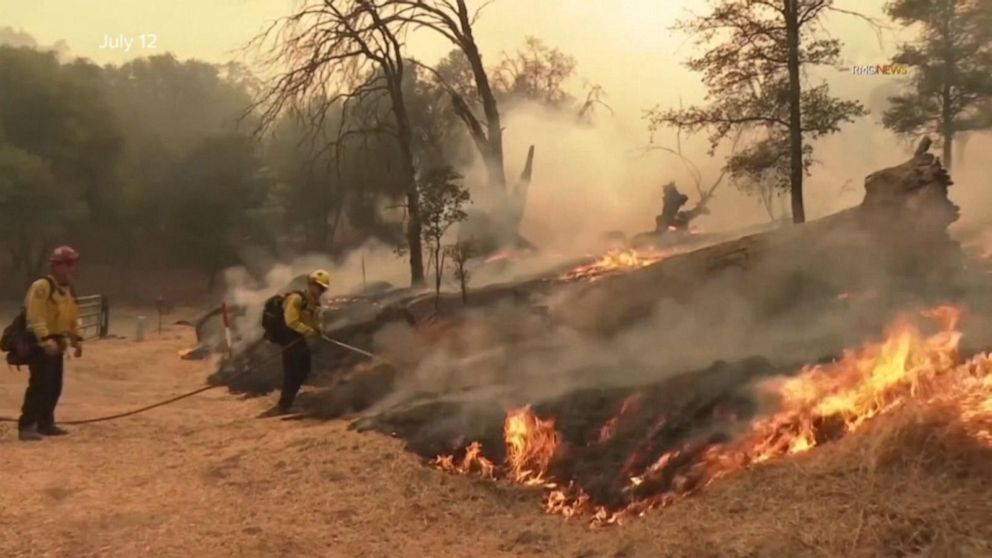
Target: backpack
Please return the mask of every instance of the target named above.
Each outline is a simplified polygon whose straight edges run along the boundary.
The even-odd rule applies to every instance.
[[[288,341],[295,332],[289,328],[285,321],[285,313],[284,304],[286,296],[291,293],[286,294],[278,294],[274,295],[265,301],[261,322],[263,330],[263,338],[271,342],[279,344]],[[301,291],[294,291],[302,296],[304,307],[306,306],[306,295]]]
[[[38,341],[28,327],[26,316],[26,307],[22,309],[9,325],[5,328],[0,336],[0,350],[6,353],[6,362],[10,365],[17,366],[26,365],[39,348]],[[49,300],[52,301],[55,291],[55,282],[50,276],[42,277],[49,283]]]

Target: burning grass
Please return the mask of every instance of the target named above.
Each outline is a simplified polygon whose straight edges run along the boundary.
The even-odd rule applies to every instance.
[[[611,524],[667,506],[710,488],[721,480],[761,464],[775,462],[870,429],[880,418],[894,415],[928,417],[954,432],[957,448],[979,448],[988,458],[992,448],[992,356],[983,353],[963,361],[959,356],[958,309],[942,306],[925,313],[939,328],[927,336],[907,318],[895,321],[882,340],[848,352],[831,364],[806,367],[795,376],[762,380],[752,387],[765,412],[754,412],[744,400],[705,408],[702,417],[659,416],[635,394],[623,400],[613,415],[581,440],[558,433],[554,417],[539,417],[529,406],[508,412],[504,426],[505,458],[499,466],[485,457],[478,442],[467,447],[457,466],[453,456],[440,456],[435,462],[444,470],[466,474],[478,471],[486,477],[545,487],[545,510],[568,517],[589,515],[595,524]],[[875,430],[868,462],[876,469],[899,457],[904,441],[917,434],[908,422],[892,431]],[[583,460],[616,463],[608,469],[590,470]]]
[[[635,269],[645,267],[660,261],[673,254],[654,248],[644,248],[640,249],[613,249],[591,263],[579,266],[561,275],[560,279],[564,281],[583,280],[592,280],[606,274],[618,271]]]

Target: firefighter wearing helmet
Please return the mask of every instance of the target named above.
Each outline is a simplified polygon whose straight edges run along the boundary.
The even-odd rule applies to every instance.
[[[80,255],[70,246],[58,246],[49,256],[50,274],[35,281],[29,287],[24,304],[26,326],[38,344],[31,355],[28,364],[30,376],[18,425],[20,441],[39,441],[44,436],[64,435],[68,432],[56,426],[54,412],[62,390],[64,354],[71,346],[77,358],[82,356],[82,346],[78,326],[78,309],[72,286]]]
[[[282,315],[282,330],[269,338],[279,344],[282,352],[283,383],[279,400],[276,406],[262,414],[263,418],[288,414],[299,391],[310,373],[311,367],[311,352],[306,340],[321,334],[321,327],[319,322],[320,298],[330,286],[330,273],[319,268],[308,275],[307,286],[305,290],[288,293],[281,297]]]

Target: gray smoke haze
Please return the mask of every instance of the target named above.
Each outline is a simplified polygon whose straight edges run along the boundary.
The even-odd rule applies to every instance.
[[[902,278],[883,272],[874,260],[853,258],[826,266],[812,261],[816,254],[783,253],[746,272],[733,271],[699,278],[700,285],[687,292],[667,292],[656,297],[642,318],[625,320],[610,314],[630,291],[577,284],[525,305],[507,302],[483,309],[470,310],[437,335],[417,333],[405,325],[392,325],[376,334],[373,350],[395,361],[412,363],[411,369],[402,371],[393,394],[376,407],[385,409],[417,394],[476,394],[487,399],[541,402],[579,388],[648,384],[685,371],[705,368],[718,360],[733,361],[759,355],[790,371],[823,358],[838,357],[842,351],[881,337],[887,324],[899,313],[912,313],[938,301],[902,291]],[[982,311],[972,313],[965,326],[973,347],[992,342],[988,320]],[[812,292],[795,289],[794,275],[804,268],[832,271],[818,275],[814,290],[844,293],[836,298]],[[967,308],[989,308],[988,300],[977,289],[961,298]],[[607,333],[597,330],[597,325],[613,319],[620,325]],[[534,310],[546,305],[547,313]],[[858,290],[845,291],[854,284]]]
[[[362,289],[376,282],[391,285],[404,285],[409,283],[409,271],[403,260],[396,256],[392,248],[377,241],[371,241],[349,252],[337,260],[323,254],[306,254],[297,257],[288,262],[273,262],[270,255],[262,253],[243,256],[248,265],[226,270],[224,276],[226,287],[225,300],[230,304],[244,308],[245,314],[234,318],[234,326],[240,336],[239,348],[261,337],[262,332],[260,322],[264,301],[273,295],[303,288],[304,284],[298,279],[317,269],[325,269],[331,273],[331,285],[324,297],[325,300],[357,294]]]
[[[791,243],[788,239],[803,234],[801,228],[775,232],[777,251],[744,271],[732,270],[698,276],[683,290],[647,279],[618,282],[614,287],[579,283],[553,290],[550,296],[466,311],[452,323],[426,335],[403,325],[393,325],[376,334],[373,350],[413,365],[402,373],[393,394],[376,408],[385,408],[423,392],[459,397],[472,393],[489,400],[541,402],[577,388],[645,384],[689,370],[705,368],[717,360],[732,361],[760,355],[790,371],[881,337],[893,317],[949,301],[964,307],[965,346],[972,349],[992,347],[992,297],[987,286],[988,272],[969,269],[960,277],[937,277],[930,287],[919,288],[908,274],[888,270],[879,258],[856,249],[869,243],[866,232],[857,228],[836,228],[828,236]],[[958,202],[976,192],[957,193],[981,175],[971,176],[965,163],[961,178],[955,172],[951,195]],[[962,221],[981,218],[983,207],[962,210]],[[900,163],[908,157],[898,156],[880,162],[872,171]],[[918,261],[927,261],[927,248],[905,245],[904,250],[920,250]],[[976,242],[987,242],[992,236],[987,229],[973,236]],[[860,202],[865,192],[860,178],[852,204]],[[625,314],[644,303],[635,318]]]

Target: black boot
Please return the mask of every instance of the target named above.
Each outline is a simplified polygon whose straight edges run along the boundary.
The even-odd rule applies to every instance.
[[[61,436],[66,435],[70,432],[53,424],[53,425],[42,426],[38,427],[37,432],[44,436]]]
[[[290,414],[290,410],[279,405],[277,405],[260,414],[257,418],[267,418],[287,415]]]
[[[19,441],[40,441],[43,439],[41,435],[34,426],[29,427],[19,428]]]

